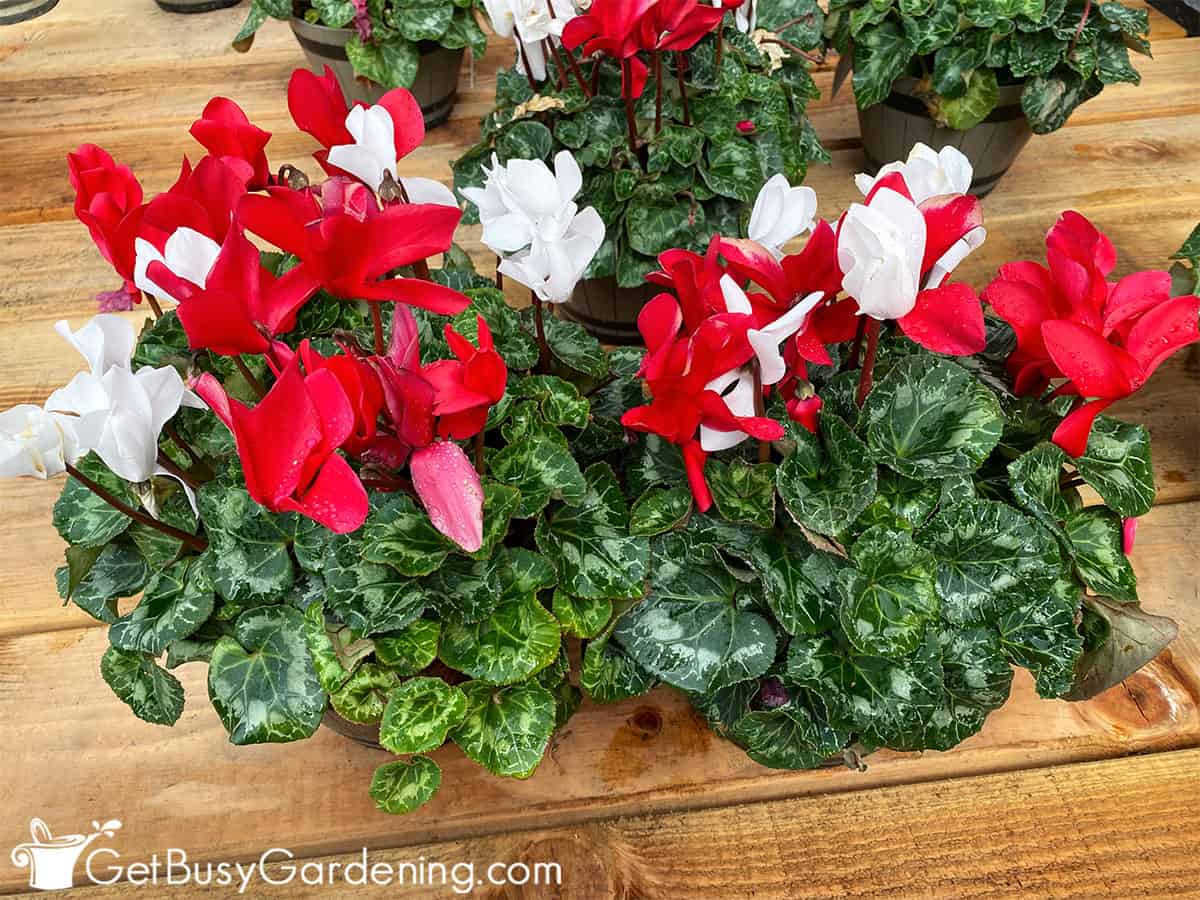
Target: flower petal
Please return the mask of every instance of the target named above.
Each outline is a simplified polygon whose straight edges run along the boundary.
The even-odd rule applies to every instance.
[[[955,283],[920,292],[913,310],[897,321],[901,329],[911,340],[934,352],[966,357],[979,352],[986,346],[986,331],[980,301],[971,288],[964,283]]]
[[[435,528],[468,552],[477,552],[483,545],[483,490],[478,474],[461,447],[451,441],[437,441],[413,452],[409,464],[413,485]]]

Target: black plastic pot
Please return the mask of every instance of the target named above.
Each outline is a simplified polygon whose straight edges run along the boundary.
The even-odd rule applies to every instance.
[[[1011,166],[1033,133],[1019,104],[1023,85],[1007,85],[1000,88],[999,104],[982,123],[964,132],[940,126],[931,118],[923,101],[914,94],[917,81],[911,78],[903,78],[894,83],[892,92],[883,102],[869,108],[858,110],[863,147],[872,174],[889,161],[904,160],[915,143],[922,142],[938,151],[947,145],[957,147],[971,162],[975,172],[970,191],[979,198],[989,193]]]
[[[379,723],[369,724],[362,724],[349,721],[343,717],[330,705],[326,709],[321,723],[335,732],[360,744],[375,749],[383,749],[379,742],[380,728]]]
[[[643,343],[637,328],[637,317],[645,303],[661,292],[661,288],[649,284],[631,288],[620,288],[613,277],[582,280],[568,301],[558,307],[563,317],[579,323],[590,333],[604,343],[620,345],[634,345]]]
[[[59,0],[0,0],[0,25],[13,24],[40,16],[54,8]]]
[[[242,0],[155,0],[158,6],[168,12],[188,14],[201,13],[230,8],[239,4]]]
[[[326,65],[332,68],[344,95],[349,103],[362,102],[370,105],[376,103],[389,89],[357,77],[347,57],[345,45],[355,34],[355,30],[344,28],[337,29],[292,18],[292,30],[303,50],[311,68],[320,75]],[[415,82],[409,89],[419,104],[427,128],[439,125],[448,119],[457,99],[457,89],[464,49],[446,49],[433,42],[420,44],[421,57]]]

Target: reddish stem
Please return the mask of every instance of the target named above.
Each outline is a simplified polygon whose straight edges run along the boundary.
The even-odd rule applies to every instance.
[[[187,471],[173,461],[164,451],[160,450],[157,457],[158,463],[167,471],[178,478],[191,488],[195,489],[201,486],[201,482],[196,479]]]
[[[379,302],[371,302],[370,305],[374,336],[374,347],[376,356],[383,356],[385,351],[384,340],[384,330],[381,310]]]
[[[200,553],[209,546],[205,539],[159,521],[151,516],[126,504],[100,485],[83,474],[69,463],[64,466],[69,475],[74,478],[115,509],[137,522],[159,531],[186,544]]]
[[[653,55],[653,59],[654,75],[656,87],[655,106],[655,135],[661,134],[662,124],[662,80],[661,53],[656,50]]]
[[[545,336],[543,316],[543,303],[535,292],[531,291],[531,298],[535,313],[535,326],[537,342],[539,347],[539,371],[543,373],[547,372],[549,368],[549,348]]]
[[[865,334],[866,325],[869,317],[865,315],[861,315],[858,322],[851,355],[847,361],[846,368],[851,369],[858,367]]]
[[[504,282],[504,277],[502,272],[499,267],[503,259],[498,255],[496,255],[495,285],[498,290],[503,290]]]
[[[558,84],[559,90],[565,90],[567,85],[567,69],[560,56],[557,48],[553,43],[550,38],[544,38],[542,43],[544,47],[554,59],[556,68],[558,72]]]
[[[872,387],[873,371],[876,359],[880,330],[880,321],[873,318],[867,317],[866,336],[866,353],[861,372],[856,398],[857,406],[862,407]]]
[[[157,300],[153,295],[146,293],[142,294],[144,295],[156,318],[162,318],[163,312]]]
[[[538,88],[525,48],[524,43],[515,27],[514,28],[514,38],[517,44],[518,53],[530,88],[535,94],[538,93]]]
[[[262,384],[250,370],[240,356],[235,355],[231,358],[239,372],[261,400],[266,394],[266,390]]]
[[[1068,48],[1067,54],[1068,58],[1073,52],[1085,26],[1090,14],[1092,4],[1092,0],[1085,0],[1085,2],[1081,18]]]
[[[691,123],[687,89],[686,82],[686,58],[683,51],[676,52],[676,66],[678,85],[680,91],[684,125],[690,125]]]
[[[627,88],[632,82],[632,68],[631,61],[627,59],[623,61],[623,87],[622,92],[625,108],[628,133],[629,149],[635,160],[640,166],[640,159],[638,155],[636,122],[632,98],[628,95]]]

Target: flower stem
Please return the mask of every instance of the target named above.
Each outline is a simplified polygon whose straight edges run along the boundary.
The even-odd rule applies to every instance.
[[[538,94],[538,88],[528,56],[525,50],[524,42],[520,36],[519,31],[514,27],[513,35],[517,45],[518,53],[530,88],[534,94]]]
[[[868,316],[862,314],[859,319],[854,340],[852,347],[851,355],[847,361],[846,366],[847,370],[858,367],[864,339]]]
[[[686,82],[686,70],[687,68],[686,57],[682,51],[676,51],[676,70],[679,89],[680,91],[684,125],[691,126],[690,112]]]
[[[154,314],[156,319],[161,318],[163,314],[163,312],[156,298],[152,295],[148,293],[143,293]]]
[[[1075,31],[1067,51],[1068,58],[1072,54],[1081,35],[1091,11],[1092,4],[1092,0],[1086,0],[1079,23]]]
[[[266,391],[262,384],[250,370],[240,356],[235,355],[232,358],[239,372],[260,399],[266,396]]]
[[[484,473],[485,467],[485,455],[484,448],[485,434],[482,428],[474,437],[474,464],[477,472],[481,477]]]
[[[866,327],[866,352],[856,396],[856,404],[859,408],[863,406],[872,386],[873,371],[876,359],[880,330],[880,321],[866,316],[868,320]]]
[[[760,418],[765,416],[765,404],[764,400],[761,370],[759,362],[756,358],[752,363],[754,399],[754,415]],[[760,463],[770,462],[771,448],[771,441],[759,439],[758,444],[758,458]]]
[[[373,302],[369,304],[371,312],[374,336],[374,347],[376,356],[383,356],[385,352],[383,321],[379,302]]]
[[[69,475],[74,478],[115,509],[132,519],[138,522],[183,542],[195,550],[203,552],[208,545],[205,539],[159,521],[151,516],[126,504],[100,485],[82,473],[68,462],[65,467]]]
[[[163,433],[181,450],[188,456],[194,465],[204,464],[203,457],[181,437],[173,425],[168,423],[163,429]]]
[[[178,478],[191,488],[195,489],[199,487],[202,482],[193,477],[189,472],[177,464],[164,452],[160,450],[157,457],[158,463],[167,471]]]
[[[584,77],[573,52],[564,47],[563,51],[567,59],[568,64],[575,79],[585,96],[590,99],[593,96],[594,90],[590,88]]]
[[[539,347],[539,371],[543,373],[547,372],[549,368],[549,348],[545,336],[543,315],[544,317],[543,303],[536,293],[531,290],[531,298],[535,313],[535,325],[537,342]]]
[[[655,135],[660,134],[662,129],[662,78],[661,53],[656,50],[653,56],[653,61],[656,93],[655,100]]]
[[[623,87],[622,92],[625,109],[628,134],[629,149],[636,163],[640,166],[640,159],[638,155],[637,140],[637,130],[632,97],[628,93],[628,86],[632,81],[632,65],[629,59],[623,61]]]
[[[598,56],[594,61],[590,77],[590,85],[591,95],[598,93],[599,87],[599,81],[601,65],[601,60]]]
[[[567,69],[556,47],[550,38],[544,38],[542,43],[545,49],[549,51],[549,55],[553,57],[558,74],[558,84],[559,90],[565,90],[567,86]]]
[[[496,254],[495,286],[499,290],[503,290],[504,284],[504,277],[502,272],[499,267],[502,261],[501,255]]]

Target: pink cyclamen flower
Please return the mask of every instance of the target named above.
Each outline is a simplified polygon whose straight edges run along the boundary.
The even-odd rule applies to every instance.
[[[478,473],[460,446],[450,441],[439,440],[413,451],[409,464],[413,485],[435,528],[469,553],[478,551],[483,545],[483,489]]]
[[[1134,546],[1138,522],[1138,517],[1130,517],[1123,520],[1123,552],[1127,556],[1132,554]]]

